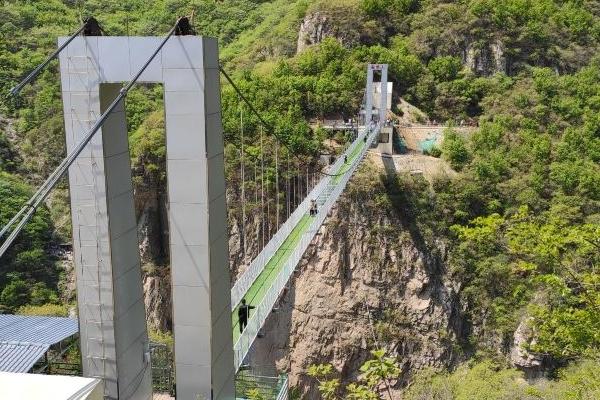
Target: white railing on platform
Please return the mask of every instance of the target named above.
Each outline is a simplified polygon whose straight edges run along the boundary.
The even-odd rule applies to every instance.
[[[236,370],[240,367],[244,359],[248,353],[261,328],[267,319],[280,295],[303,255],[333,206],[343,191],[350,178],[366,154],[371,144],[378,136],[380,125],[376,125],[371,131],[367,130],[355,140],[345,153],[347,155],[367,136],[366,144],[349,168],[337,181],[330,177],[322,179],[328,186],[321,188],[319,200],[324,200],[317,215],[303,235],[287,262],[274,281],[260,303],[256,307],[244,331],[234,345],[234,362]],[[344,161],[343,155],[330,171],[339,171]]]

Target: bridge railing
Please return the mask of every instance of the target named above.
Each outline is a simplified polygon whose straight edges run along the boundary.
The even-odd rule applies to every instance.
[[[231,308],[233,312],[249,289],[264,269],[265,266],[277,251],[296,226],[302,217],[309,211],[311,199],[320,199],[323,195],[332,178],[331,176],[325,175],[295,210],[264,247],[237,280],[231,290]],[[344,156],[349,154],[362,138],[361,134],[359,136],[331,166],[328,171],[339,171],[344,161]]]
[[[274,235],[251,263],[247,270],[242,273],[235,283],[231,290],[231,309],[234,310],[240,302],[254,282],[262,272],[265,266],[281,246],[287,237],[288,237],[304,215],[309,211],[310,204],[310,200],[318,198],[321,193],[326,186],[330,177],[325,177],[311,190],[309,194],[294,211],[286,221],[282,224]]]
[[[368,135],[367,142],[346,173],[336,182],[328,179],[331,191],[308,229],[304,234],[288,260],[255,310],[244,331],[234,346],[234,363],[236,370],[240,367],[244,359],[248,353],[261,328],[265,322],[299,262],[333,206],[342,192],[353,173],[367,152],[374,139],[378,137],[379,125],[370,132],[368,131],[358,137],[356,142],[363,139],[364,135]],[[353,146],[349,146],[348,152],[352,150]],[[332,169],[338,172],[339,168]]]

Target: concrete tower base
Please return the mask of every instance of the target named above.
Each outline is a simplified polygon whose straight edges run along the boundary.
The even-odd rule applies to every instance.
[[[171,38],[141,77],[142,82],[163,83],[165,95],[168,197],[175,347],[177,399],[234,399],[234,372],[232,346],[224,170],[217,43],[215,39],[189,36]],[[112,399],[149,399],[151,395],[151,374],[130,166],[125,108],[120,104],[69,170],[69,176],[83,371],[85,376],[104,378],[105,396]],[[122,82],[129,81],[159,45],[161,38],[129,37],[77,37],[59,56],[68,151],[72,150],[119,92]]]

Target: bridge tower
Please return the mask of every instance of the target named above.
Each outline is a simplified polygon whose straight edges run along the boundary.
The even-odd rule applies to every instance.
[[[174,326],[176,390],[178,399],[234,399],[234,365],[233,361],[227,226],[217,40],[211,38],[190,36],[177,36],[170,39],[141,76],[140,81],[163,84],[164,90],[167,160],[169,238]],[[105,397],[109,399],[150,399],[152,395],[150,361],[130,167],[125,106],[121,103],[70,168],[69,177],[83,375],[103,378],[105,382]],[[60,55],[60,67],[67,147],[68,151],[74,148],[94,122],[117,96],[123,82],[129,81],[158,46],[162,37],[102,37],[82,36],[74,39]],[[60,45],[68,38],[59,38]]]
[[[386,116],[386,112],[388,108],[387,99],[388,101],[388,64],[369,64],[367,67],[367,75],[365,107],[365,125],[368,125],[373,119],[373,109],[377,109],[377,117],[379,121],[384,121]],[[374,81],[374,71],[380,71],[381,76],[379,86],[380,84],[380,99],[374,99],[375,88]]]

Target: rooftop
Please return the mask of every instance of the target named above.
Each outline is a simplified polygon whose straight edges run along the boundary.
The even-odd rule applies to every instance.
[[[0,371],[9,372],[28,372],[33,366],[48,350],[54,344],[78,333],[78,321],[69,318],[13,315],[0,315]]]

